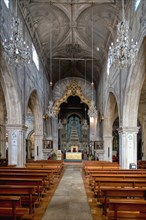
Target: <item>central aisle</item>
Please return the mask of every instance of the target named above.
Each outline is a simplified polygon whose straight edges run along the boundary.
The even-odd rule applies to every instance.
[[[84,185],[81,174],[81,168],[78,166],[73,165],[71,166],[69,165],[65,167],[65,171],[63,176],[59,184],[57,189],[54,194],[51,201],[48,206],[42,220],[92,220],[92,217],[91,212],[89,207],[85,190]]]

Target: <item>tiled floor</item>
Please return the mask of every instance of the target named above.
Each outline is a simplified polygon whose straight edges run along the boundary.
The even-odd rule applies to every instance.
[[[45,212],[43,216],[42,220],[93,220],[90,207],[87,198],[82,177],[82,170],[80,166],[79,166],[70,165],[65,167],[65,171],[63,176]]]

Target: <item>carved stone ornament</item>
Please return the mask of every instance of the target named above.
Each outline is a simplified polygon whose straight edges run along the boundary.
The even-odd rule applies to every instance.
[[[75,80],[74,80],[69,84],[71,85],[67,86],[64,94],[61,98],[55,101],[53,109],[58,113],[60,109],[60,105],[65,102],[67,102],[65,101],[69,98],[67,97],[74,96],[78,96],[81,100],[81,102],[87,104],[87,105],[90,109],[91,101],[86,98],[83,94],[81,88]]]

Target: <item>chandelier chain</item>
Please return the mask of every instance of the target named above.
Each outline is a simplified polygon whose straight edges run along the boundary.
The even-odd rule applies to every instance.
[[[85,119],[83,124],[82,127],[83,130],[88,130],[88,126],[89,127],[87,122],[86,115],[86,103],[85,106]],[[86,95],[86,59],[85,62],[85,89],[84,87],[85,93],[85,97]]]
[[[50,35],[49,33],[50,40],[49,38],[50,46],[49,44],[50,48],[50,82],[51,92],[52,90],[52,25],[50,25]],[[53,107],[54,104],[52,99],[50,102],[49,100],[49,106],[48,107],[47,114],[48,116],[53,118],[57,117],[57,113],[58,114],[54,106]]]
[[[60,114],[61,108],[59,111],[59,115],[57,116],[59,116],[58,129],[63,129],[63,125],[61,121]],[[60,94],[60,59],[59,61],[59,96]]]
[[[91,29],[92,34],[91,32],[92,40],[92,81],[91,85],[92,93],[92,97],[91,104],[88,111],[88,116],[91,117],[97,117],[97,112],[96,108],[94,104],[93,95],[93,89],[94,85],[93,80],[93,48],[94,50],[93,45],[93,4],[92,7],[92,16],[91,20],[92,18],[91,27],[92,31]]]

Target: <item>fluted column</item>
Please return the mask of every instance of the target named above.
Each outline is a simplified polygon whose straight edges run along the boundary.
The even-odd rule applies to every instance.
[[[27,128],[25,125],[15,125],[10,124],[6,126],[6,128],[8,132],[8,164],[11,165],[15,165],[19,167],[23,167],[26,163],[26,145],[25,136]]]
[[[129,169],[130,164],[133,163],[137,165],[137,139],[138,127],[122,127],[120,128],[119,129],[119,163],[121,168],[125,169]]]
[[[112,150],[113,136],[109,135],[105,135],[104,137],[103,135],[104,145],[105,154],[104,159],[107,161],[112,161]]]

